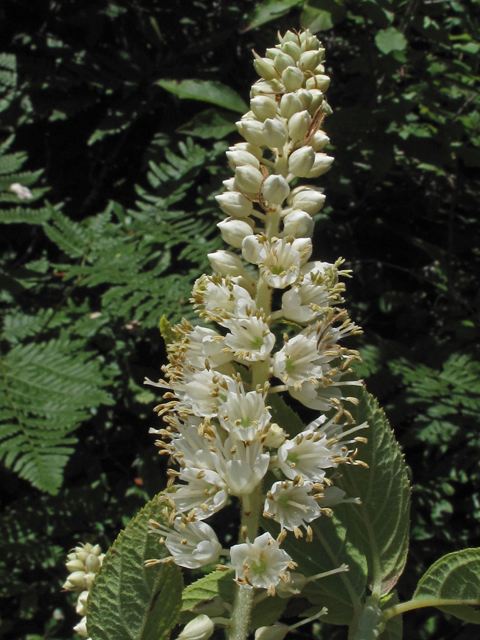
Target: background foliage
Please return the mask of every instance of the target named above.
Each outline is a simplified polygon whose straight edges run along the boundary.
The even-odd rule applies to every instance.
[[[328,99],[335,113],[325,122],[336,164],[321,182],[329,198],[316,224],[316,258],[333,261],[342,254],[354,272],[347,298],[352,317],[363,326],[361,374],[384,408],[406,454],[412,481],[413,535],[407,569],[397,588],[403,601],[412,596],[417,579],[440,555],[479,544],[480,519],[478,314],[480,246],[477,203],[480,184],[479,3],[430,0],[230,0],[166,3],[161,0],[40,0],[5,0],[0,10],[0,134],[1,312],[0,485],[2,493],[0,532],[0,635],[5,638],[71,638],[77,618],[60,589],[65,578],[64,555],[78,540],[99,542],[106,548],[135,513],[164,486],[164,473],[147,430],[158,421],[153,415],[154,395],[142,386],[143,376],[155,377],[165,356],[157,324],[165,312],[173,323],[186,313],[192,279],[207,266],[206,253],[220,246],[215,227],[218,215],[213,197],[229,174],[223,151],[239,139],[234,126],[255,76],[250,49],[263,53],[281,31],[301,25],[319,33],[327,50],[327,72],[333,77]],[[439,640],[472,638],[475,629],[427,610],[405,616],[405,636]],[[15,182],[29,188],[33,197],[22,201],[9,188]],[[343,638],[343,628],[316,631],[320,637]]]

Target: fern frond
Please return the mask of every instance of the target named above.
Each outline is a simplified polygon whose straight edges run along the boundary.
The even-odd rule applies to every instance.
[[[92,354],[84,350],[84,343],[72,343],[62,338],[41,344],[16,345],[0,359],[3,393],[0,398],[0,459],[8,467],[39,489],[53,494],[57,493],[62,481],[63,469],[73,451],[76,440],[71,434],[100,404],[113,404],[110,395],[101,388],[107,382],[101,377],[106,373],[100,370],[99,362],[91,359]]]

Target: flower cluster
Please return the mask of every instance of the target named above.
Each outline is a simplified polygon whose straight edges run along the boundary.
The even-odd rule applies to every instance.
[[[343,403],[356,400],[344,395],[344,389],[361,382],[342,380],[359,353],[341,345],[343,339],[360,331],[337,305],[342,304],[341,259],[334,264],[311,260],[314,218],[325,202],[322,188],[297,184],[299,178],[315,178],[326,172],[334,159],[322,152],[330,140],[320,127],[330,110],[324,95],[329,82],[323,67],[324,50],[317,38],[306,31],[299,34],[288,32],[264,59],[255,54],[255,68],[261,77],[251,90],[251,110],[236,124],[245,141],[231,146],[226,155],[234,176],[224,182],[225,192],[216,198],[227,218],[217,225],[225,242],[242,253],[228,250],[209,254],[215,275],[202,275],[194,284],[192,301],[199,315],[216,328],[193,326],[185,320],[173,328],[175,339],[169,346],[169,364],[163,368],[165,378],[152,385],[166,389],[165,402],[157,408],[167,427],[153,431],[163,437],[156,443],[177,467],[170,469],[169,487],[164,495],[170,528],[152,522],[176,563],[192,569],[218,561],[221,554],[229,554],[240,585],[267,589],[271,595],[282,581],[287,583],[295,562],[279,545],[288,530],[311,539],[311,522],[344,500],[344,492],[334,486],[326,471],[345,463],[355,464],[355,432],[366,425],[355,425]],[[230,495],[238,498],[247,517],[254,507],[252,496],[262,496],[262,483],[269,469],[277,478],[261,498],[265,517],[278,521],[282,530],[279,540],[243,526],[244,542],[224,552],[207,520],[225,506]],[[309,408],[322,413],[298,434],[287,423],[276,423],[268,398],[282,392]]]
[[[93,545],[86,543],[76,547],[68,554],[66,566],[70,574],[63,586],[63,589],[79,593],[76,608],[77,613],[82,616],[82,620],[73,629],[84,638],[88,638],[86,626],[86,605],[89,592],[97,573],[102,565],[104,556],[99,545]]]

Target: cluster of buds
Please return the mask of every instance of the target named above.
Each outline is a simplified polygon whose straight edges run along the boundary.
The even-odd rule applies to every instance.
[[[342,259],[333,264],[311,260],[314,217],[324,205],[323,190],[311,185],[298,185],[298,178],[315,178],[326,172],[334,159],[322,152],[330,140],[321,128],[325,116],[331,112],[324,95],[329,83],[323,67],[324,50],[317,38],[306,31],[299,34],[288,31],[263,59],[255,54],[255,68],[261,77],[251,90],[251,110],[236,124],[245,141],[230,147],[226,156],[235,176],[223,182],[227,190],[216,199],[228,218],[218,224],[224,241],[242,253],[229,250],[209,254],[215,275],[203,275],[194,284],[192,301],[199,315],[217,328],[193,326],[185,320],[173,328],[174,341],[169,346],[169,364],[163,367],[164,379],[149,384],[165,389],[164,402],[157,409],[167,427],[152,431],[163,438],[156,443],[177,467],[169,469],[170,481],[162,499],[169,527],[151,521],[151,530],[158,532],[172,556],[166,560],[191,569],[217,562],[221,555],[229,556],[238,584],[246,588],[264,589],[271,596],[290,584],[295,562],[280,546],[288,532],[312,540],[311,522],[323,514],[331,515],[331,507],[342,502],[359,502],[335,486],[327,472],[343,464],[357,464],[355,442],[366,440],[355,433],[367,425],[356,425],[344,403],[357,401],[344,394],[344,389],[362,382],[343,379],[358,353],[341,345],[341,340],[360,331],[337,305],[343,303]],[[243,541],[224,551],[207,519],[224,507],[231,495],[241,500]],[[290,425],[275,422],[268,398],[281,393],[322,414],[298,432],[292,432]],[[268,533],[257,535],[257,520],[252,512],[260,502],[265,516],[280,523],[281,533],[276,540]],[[266,490],[262,487],[267,470],[277,478]]]
[[[67,561],[66,566],[70,574],[63,586],[63,590],[78,592],[78,597],[76,607],[76,612],[82,616],[82,620],[73,629],[84,638],[88,637],[86,626],[86,605],[89,592],[97,573],[102,565],[104,556],[99,545],[92,545],[89,543],[84,543],[74,548],[67,556]]]

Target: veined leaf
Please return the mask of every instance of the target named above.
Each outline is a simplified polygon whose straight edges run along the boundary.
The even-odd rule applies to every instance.
[[[441,610],[467,622],[480,624],[480,548],[474,548],[448,554],[440,559],[431,566],[420,580],[413,597],[413,601],[426,600],[432,600],[431,606],[438,606]],[[445,605],[435,604],[435,600],[448,600],[457,601],[459,605]]]
[[[249,17],[247,26],[242,29],[241,32],[245,32],[258,27],[279,17],[285,14],[293,7],[301,4],[304,0],[264,0],[264,1],[256,4],[255,7]]]
[[[219,596],[224,600],[228,602],[233,602],[236,586],[233,580],[234,576],[234,570],[228,571],[215,571],[201,578],[185,588],[183,594],[182,607],[182,611],[189,611],[194,609],[198,605]]]
[[[161,640],[167,637],[169,632],[177,622],[181,606],[181,595],[183,583],[180,568],[173,564],[159,564],[146,568],[145,559],[164,557],[169,553],[165,547],[158,544],[158,536],[148,534],[148,521],[153,518],[157,521],[162,521],[161,509],[157,496],[145,506],[120,534],[108,552],[88,598],[87,613],[87,621],[88,633],[93,640]]]
[[[238,94],[231,88],[217,81],[207,81],[195,79],[178,80],[162,79],[156,83],[166,90],[182,99],[192,99],[212,103],[216,105],[242,114],[248,111],[248,107]]]

